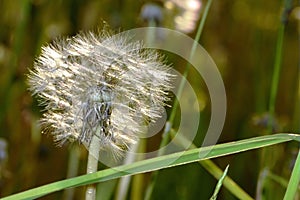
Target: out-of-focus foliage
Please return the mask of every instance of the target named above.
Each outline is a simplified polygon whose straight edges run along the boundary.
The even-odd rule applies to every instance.
[[[58,37],[70,36],[82,30],[94,30],[105,21],[110,27],[120,31],[148,25],[140,16],[140,11],[147,1],[125,0],[100,0],[22,0],[0,0],[0,137],[4,139],[7,146],[1,150],[0,155],[5,155],[5,159],[0,158],[0,197],[33,187],[66,178],[68,164],[68,146],[56,148],[51,137],[41,134],[37,124],[40,114],[36,100],[32,98],[27,90],[26,75],[42,45]],[[282,1],[264,0],[224,0],[213,2],[200,42],[213,58],[222,74],[228,99],[227,118],[220,142],[231,141],[243,138],[267,134],[268,105],[278,28],[281,22]],[[279,89],[276,101],[276,120],[274,120],[274,131],[284,131],[299,132],[299,105],[297,101],[299,74],[299,7],[292,10],[285,32],[282,69],[280,73]],[[289,177],[295,149],[292,145],[275,146],[262,156],[258,151],[231,156],[215,160],[221,167],[230,164],[229,175],[241,185],[251,196],[255,197],[256,187],[265,169],[283,178]],[[153,199],[197,199],[200,193],[203,199],[209,198],[217,181],[197,164],[193,164],[160,171],[153,194]],[[188,11],[176,1],[153,1],[163,12],[158,25],[177,30],[179,21],[185,25],[196,23],[202,12],[205,1],[192,1],[199,2],[198,13],[182,14]],[[201,121],[199,135],[194,142],[200,145],[210,117],[209,95],[203,80],[192,71],[188,78],[196,91],[200,100]],[[272,188],[272,195],[281,200],[285,189],[271,179],[266,179],[268,187]],[[183,72],[186,62],[173,55],[168,55],[169,61],[179,71]],[[84,174],[86,153],[84,148],[80,154],[79,174]],[[220,199],[235,199],[226,191],[221,189]],[[191,25],[185,32],[194,38],[196,28]],[[77,200],[82,198],[82,188],[77,188],[75,194]],[[62,198],[59,192],[43,198],[48,199]],[[151,145],[159,146],[160,138],[150,140]],[[147,184],[148,175],[144,179]],[[191,22],[191,16],[195,22]]]

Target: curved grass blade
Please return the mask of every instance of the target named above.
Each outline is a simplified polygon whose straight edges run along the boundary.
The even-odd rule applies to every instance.
[[[133,175],[157,170],[186,164],[202,160],[219,157],[264,147],[273,145],[294,140],[300,142],[300,135],[296,134],[280,133],[282,134],[277,134],[258,137],[232,142],[205,147],[185,151],[162,156],[137,162],[130,164],[104,170],[95,173],[83,175],[81,176],[52,183],[22,192],[4,198],[1,200],[26,199],[33,199],[61,190],[72,187],[76,187],[80,186],[114,179],[129,175]],[[205,153],[205,157],[199,157],[199,152]]]

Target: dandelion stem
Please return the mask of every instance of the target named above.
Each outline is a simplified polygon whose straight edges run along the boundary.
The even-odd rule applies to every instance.
[[[98,128],[95,135],[92,137],[91,142],[89,148],[89,152],[87,164],[87,174],[93,173],[97,171],[98,167],[98,164],[100,147],[99,138],[98,140],[100,133],[100,127],[98,127]],[[88,185],[86,191],[86,200],[95,200],[96,198],[96,184],[90,184],[92,185]]]

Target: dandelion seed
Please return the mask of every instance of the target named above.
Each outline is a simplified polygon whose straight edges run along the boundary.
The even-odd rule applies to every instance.
[[[167,91],[171,88],[170,81],[171,77],[170,68],[165,64],[162,56],[155,51],[144,49],[141,42],[129,42],[129,39],[121,36],[114,36],[104,31],[98,35],[93,33],[81,34],[74,37],[55,41],[51,44],[42,48],[41,54],[37,59],[32,70],[29,74],[29,83],[32,94],[36,95],[45,109],[41,122],[46,133],[51,133],[59,144],[76,141],[89,146],[92,137],[99,131],[98,139],[102,150],[109,151],[116,155],[121,154],[137,141],[139,135],[143,130],[145,124],[156,120],[161,115],[163,107],[168,100]]]

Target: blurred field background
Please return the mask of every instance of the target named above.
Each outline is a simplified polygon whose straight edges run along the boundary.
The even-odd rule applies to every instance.
[[[146,4],[153,3],[160,8],[161,16],[157,18],[158,25],[183,32],[194,38],[206,1],[188,0],[177,1],[173,0],[157,1],[127,0],[86,0],[0,0],[0,168],[0,197],[66,178],[68,170],[69,151],[70,145],[59,148],[54,145],[51,136],[41,134],[37,124],[42,108],[38,107],[36,99],[32,98],[27,90],[26,75],[33,64],[35,57],[39,55],[41,46],[50,42],[57,37],[72,36],[80,31],[94,30],[104,21],[113,29],[120,31],[148,25],[141,12]],[[265,0],[214,0],[211,7],[200,42],[216,63],[222,75],[225,84],[228,102],[226,122],[219,142],[226,142],[268,134],[267,127],[270,116],[267,114],[274,63],[278,29],[280,25],[283,8],[283,1]],[[263,182],[265,186],[264,193],[266,199],[282,199],[285,190],[284,183],[289,177],[297,151],[297,143],[290,143],[261,150],[253,151],[212,160],[223,169],[230,163],[229,174],[252,197],[256,196],[257,186]],[[299,1],[295,0],[293,8],[289,16],[284,38],[282,67],[280,73],[279,86],[276,102],[273,132],[281,131],[299,133],[300,129],[299,85],[300,9]],[[217,181],[196,163],[160,171],[151,199],[209,199]],[[209,94],[201,77],[194,77],[191,72],[188,79],[198,93],[200,102],[201,121],[199,134],[193,143],[199,145],[208,125],[210,114]],[[183,71],[187,63],[173,55],[168,55],[169,61],[177,71]],[[85,174],[86,149],[81,149],[79,155],[78,174]],[[222,189],[218,199],[235,199],[226,189]],[[40,199],[63,199],[63,193],[57,192]],[[74,199],[82,199],[83,188],[76,188]],[[149,174],[144,177],[145,185],[140,188],[143,192],[149,180]],[[192,7],[186,6],[190,1],[194,3]],[[150,141],[159,145],[159,139]],[[129,198],[134,199],[134,191]]]

